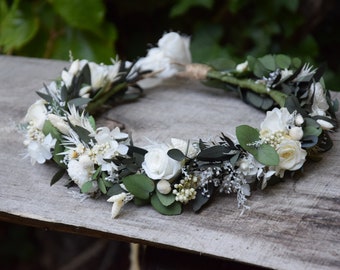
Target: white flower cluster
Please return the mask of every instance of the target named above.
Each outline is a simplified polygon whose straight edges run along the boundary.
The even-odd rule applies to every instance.
[[[300,169],[304,163],[307,154],[306,150],[302,149],[300,140],[303,138],[303,131],[301,125],[303,122],[301,115],[294,113],[290,114],[286,107],[280,109],[276,108],[271,111],[268,111],[265,118],[260,127],[260,137],[263,142],[269,144],[274,147],[278,154],[280,159],[279,165],[274,168],[277,175],[283,176],[285,170],[290,170],[292,171]]]

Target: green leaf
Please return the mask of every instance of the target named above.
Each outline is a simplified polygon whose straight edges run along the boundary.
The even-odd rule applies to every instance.
[[[304,122],[303,133],[304,137],[311,136],[318,136],[322,133],[322,129],[318,123],[313,119],[308,117],[306,117],[305,119],[304,117]]]
[[[89,181],[87,182],[86,182],[82,185],[81,190],[82,193],[89,193],[92,189],[94,185],[94,181]]]
[[[136,197],[140,199],[146,200],[150,197],[150,193],[154,191],[155,187],[154,181],[153,181],[145,175],[141,174],[133,174],[135,175],[130,175],[122,179],[123,182],[127,190]]]
[[[149,199],[145,200],[135,197],[134,197],[133,201],[135,205],[140,206],[144,206],[150,204],[150,200]]]
[[[119,193],[125,192],[125,190],[121,188],[122,187],[118,184],[116,183],[112,185],[113,186],[109,188],[107,192],[107,196],[112,197],[110,196],[121,194]]]
[[[58,138],[57,140],[54,147],[53,155],[53,159],[60,167],[65,168],[67,167],[63,161],[64,159],[64,155],[59,154],[63,152],[64,152],[65,148],[62,144],[60,140]]]
[[[207,148],[203,150],[198,154],[197,159],[204,161],[220,161],[229,159],[230,156],[234,154],[235,154],[233,150],[231,153],[231,148],[223,145],[216,145]]]
[[[260,58],[258,58],[258,61],[262,64],[264,68],[270,71],[274,71],[276,69],[276,65],[274,56],[272,55],[266,55]]]
[[[108,193],[107,192],[106,186],[103,179],[101,178],[98,179],[98,184],[100,191],[104,194]]]
[[[208,183],[208,187],[207,185],[208,191],[208,195],[210,196],[204,196],[200,190],[197,190],[196,198],[194,199],[192,207],[194,212],[198,212],[204,205],[206,205],[213,196],[212,195],[214,191],[214,186],[212,183]]]
[[[53,138],[55,138],[59,140],[61,140],[62,137],[61,134],[57,128],[55,128],[49,120],[45,120],[44,125],[42,131],[45,136],[48,136],[46,135],[51,134]]]
[[[290,67],[291,63],[292,62],[290,57],[287,56],[282,54],[279,54],[275,56],[275,58],[276,66],[282,69],[286,69],[286,68],[288,69]]]
[[[173,159],[180,162],[184,160],[186,157],[183,153],[183,152],[178,149],[170,149],[167,153],[168,156]]]
[[[57,182],[63,177],[66,172],[65,168],[62,168],[58,170],[53,177],[50,182],[50,186],[51,186]]]
[[[73,125],[69,122],[70,127],[76,132],[80,139],[81,140],[85,143],[87,144],[91,141],[90,132],[86,129],[82,127],[79,126],[75,126]]]
[[[255,153],[253,154],[256,160],[265,165],[271,166],[275,166],[279,164],[280,161],[279,156],[276,151],[273,147],[267,144],[261,144]]]
[[[155,192],[151,198],[151,204],[155,210],[164,215],[178,215],[182,213],[182,207],[181,203],[176,201],[172,204],[168,206],[164,206],[159,199],[156,193]]]
[[[91,101],[91,98],[75,98],[73,99],[68,101],[69,106],[70,105],[74,105],[76,107],[80,107],[87,104]]]
[[[271,90],[270,92],[269,90],[269,94],[272,99],[281,107],[284,107],[284,105],[286,101],[287,95],[279,91],[275,90]]]
[[[257,161],[265,165],[274,166],[279,164],[279,157],[277,153],[273,147],[267,144],[260,144],[259,134],[258,130],[249,126],[245,125],[241,125],[236,128],[236,135],[239,142],[242,148],[254,156]]]
[[[66,0],[52,0],[51,3],[58,14],[70,25],[76,28],[89,30],[94,31],[98,29],[104,18],[105,12],[105,7],[102,1],[95,1],[73,0],[72,1]]]
[[[160,201],[164,206],[168,206],[175,202],[175,200],[176,196],[175,195],[171,193],[167,194],[164,194],[160,193],[157,189],[156,191],[156,195],[157,193],[158,198]]]

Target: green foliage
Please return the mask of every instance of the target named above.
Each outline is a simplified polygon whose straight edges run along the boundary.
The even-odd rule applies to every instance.
[[[181,203],[176,201],[171,204],[168,206],[166,206],[162,203],[156,193],[155,192],[151,198],[151,204],[155,210],[164,215],[177,215],[181,214],[182,210],[182,205]]]
[[[10,1],[0,0],[0,52],[8,54],[17,54],[38,57],[68,59],[70,50],[75,58],[86,58],[93,61],[102,62],[108,62],[115,54],[115,48],[114,44],[117,37],[117,31],[113,24],[105,20],[106,8],[103,1],[81,0],[67,1],[69,0],[42,0],[30,1],[16,0],[10,5]]]
[[[279,164],[279,157],[277,153],[273,147],[267,144],[260,143],[259,133],[257,129],[251,127],[246,125],[241,125],[236,128],[236,135],[241,147],[253,155],[257,161],[265,165],[274,166]]]
[[[142,174],[137,174],[133,175],[130,175],[122,179],[123,183],[128,191],[136,197],[143,200],[146,200],[150,198],[150,194],[154,191],[155,187],[154,181]]]

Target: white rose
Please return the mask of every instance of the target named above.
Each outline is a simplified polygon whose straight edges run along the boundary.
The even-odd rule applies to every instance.
[[[199,151],[197,148],[195,148],[193,144],[187,141],[180,139],[175,138],[171,138],[171,143],[172,147],[179,150],[189,158],[192,158],[196,157]]]
[[[140,81],[139,83],[143,88],[149,87],[153,87],[160,83],[164,78],[168,78],[172,76],[181,71],[185,70],[185,65],[189,64],[191,63],[190,42],[190,37],[182,36],[175,32],[171,32],[164,35],[158,42],[158,47],[153,48],[149,50],[147,56],[139,59],[135,65],[134,69],[139,70],[150,70],[154,73],[152,77],[148,77],[145,79]]]
[[[186,36],[182,36],[175,32],[171,32],[164,35],[163,36],[158,42],[158,46],[164,53],[167,58],[171,59],[173,63],[178,63],[183,65],[191,63],[190,42],[190,38]]]
[[[36,128],[40,130],[42,130],[45,121],[47,117],[47,110],[45,106],[46,103],[47,102],[41,99],[40,99],[30,106],[24,119],[24,121],[28,123],[33,125]]]
[[[265,136],[272,133],[278,132],[282,132],[287,133],[287,124],[292,120],[292,116],[287,109],[285,107],[280,109],[276,108],[275,107],[272,111],[268,111],[264,120],[261,124],[260,128],[262,128],[260,132],[261,136]]]
[[[276,169],[278,169],[275,171],[289,170],[293,171],[301,168],[305,161],[305,160],[307,153],[304,149],[301,148],[301,144],[299,141],[287,139],[284,139],[279,145],[277,149],[276,149],[280,159],[279,164]]]
[[[326,94],[320,82],[316,82],[318,83],[313,83],[310,88],[309,95],[310,98],[313,98],[312,105],[312,111],[311,115],[314,116],[318,115],[323,116],[327,115],[326,114],[325,112],[329,109],[329,106],[326,99]]]
[[[146,147],[147,153],[145,154],[144,161],[142,164],[142,168],[143,168],[147,176],[155,180],[165,179],[166,180],[171,180],[178,175],[181,169],[181,163],[171,158],[167,154],[169,147],[163,143],[159,145],[154,145]]]

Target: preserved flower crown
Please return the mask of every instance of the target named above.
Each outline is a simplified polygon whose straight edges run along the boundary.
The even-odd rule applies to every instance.
[[[170,31],[160,39],[157,46],[149,50],[146,56],[133,63],[116,60],[110,65],[98,64],[84,60],[73,60],[70,67],[62,71],[60,78],[37,92],[40,98],[29,108],[22,124],[25,136],[24,143],[32,163],[43,163],[51,159],[60,168],[51,181],[53,185],[67,173],[70,185],[77,185],[82,193],[94,197],[105,195],[112,204],[112,218],[116,217],[125,203],[132,201],[139,205],[149,204],[160,213],[167,215],[181,214],[183,205],[189,204],[196,213],[218,193],[236,193],[238,207],[247,208],[246,201],[252,190],[258,188],[264,189],[269,182],[302,171],[307,160],[317,160],[322,153],[332,148],[331,134],[337,127],[336,114],[338,104],[336,100],[332,100],[329,92],[325,87],[322,77],[323,69],[304,64],[299,59],[281,55],[267,55],[260,58],[248,57],[246,61],[231,68],[219,69],[213,66],[191,63],[190,38]],[[222,134],[218,141],[187,141],[173,137],[167,142],[140,147],[133,145],[127,133],[122,132],[119,128],[97,127],[93,116],[109,103],[125,100],[137,99],[145,88],[162,83],[162,79],[180,75],[198,79],[210,86],[216,86],[236,92],[246,103],[267,112],[263,122],[256,128],[241,124],[236,129],[236,141]]]

